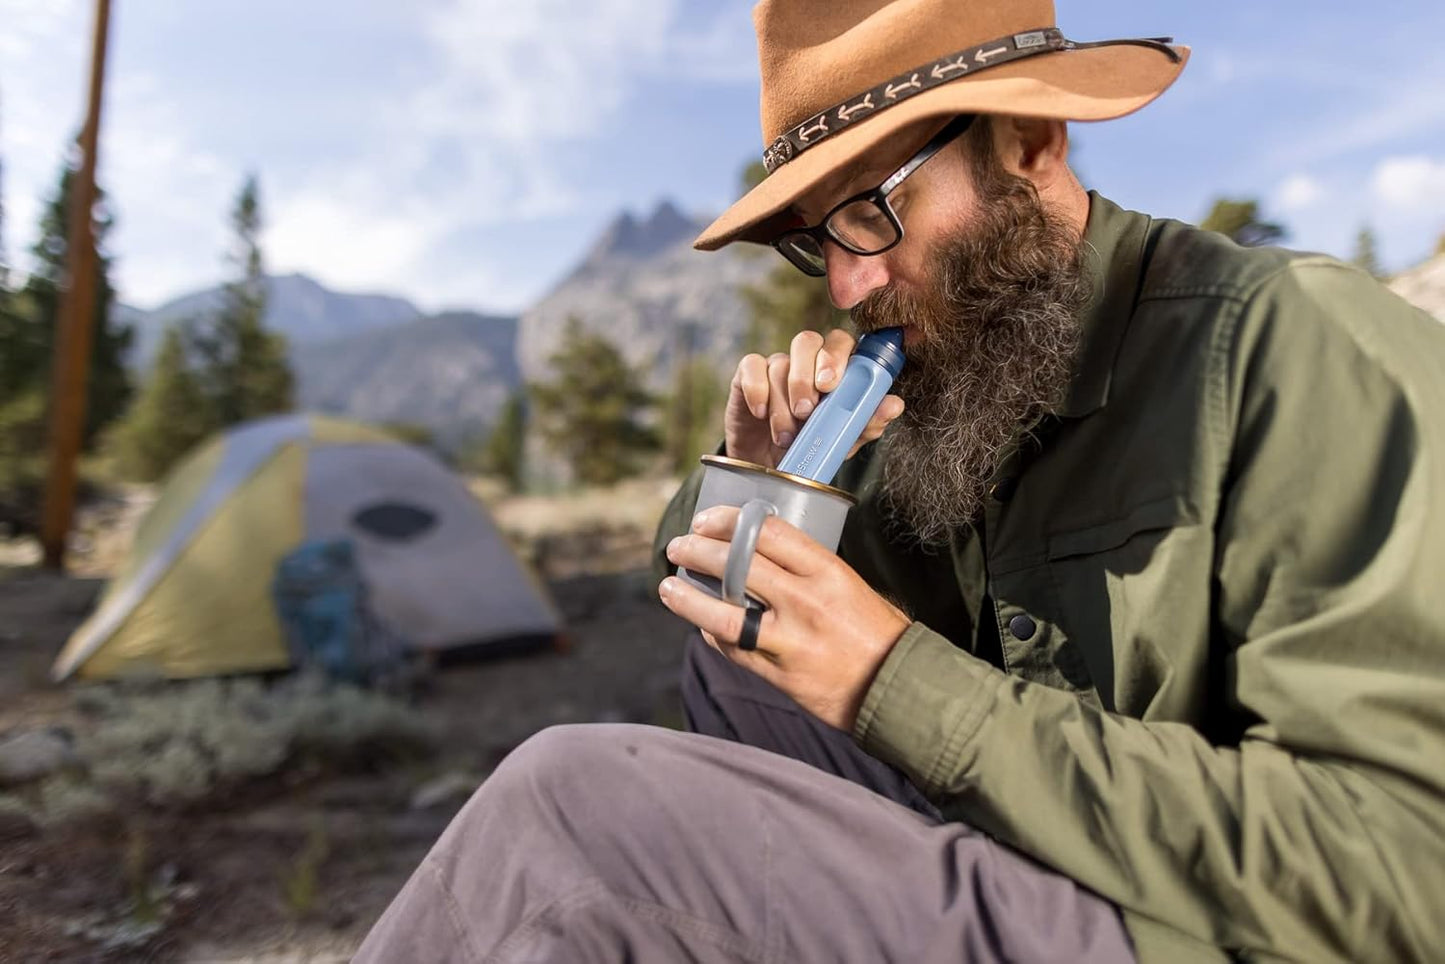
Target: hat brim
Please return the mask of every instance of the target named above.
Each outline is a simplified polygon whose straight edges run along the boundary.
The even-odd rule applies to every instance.
[[[778,231],[767,224],[820,182],[905,128],[930,118],[968,113],[988,113],[1078,121],[1101,121],[1127,116],[1155,100],[1176,80],[1186,64],[1191,48],[1175,46],[1181,58],[1176,62],[1149,48],[1120,45],[1058,52],[1020,60],[930,90],[859,122],[783,165],[725,211],[694,240],[695,249],[713,251],[737,240],[768,242]]]

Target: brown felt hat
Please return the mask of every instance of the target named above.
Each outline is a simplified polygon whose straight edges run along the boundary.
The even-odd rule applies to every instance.
[[[768,177],[715,220],[694,242],[698,249],[713,250],[736,240],[769,241],[782,229],[778,216],[810,189],[902,130],[926,120],[967,113],[990,113],[1082,121],[1106,120],[1127,115],[1154,100],[1178,78],[1190,51],[1163,38],[1078,43],[1064,37],[1057,28],[1051,0],[760,0],[754,11],[761,72],[761,120]]]

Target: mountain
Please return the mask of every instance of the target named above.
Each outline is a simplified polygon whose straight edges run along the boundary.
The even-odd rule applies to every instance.
[[[398,324],[418,318],[422,313],[406,299],[386,295],[342,293],[331,291],[304,274],[267,277],[267,305],[265,321],[268,327],[285,334],[293,348],[316,342],[334,339],[365,330]],[[213,314],[221,307],[224,288],[217,286],[176,298],[151,311],[139,311],[121,306],[135,326],[136,333],[131,358],[133,367],[143,368],[148,365],[167,325]]]
[[[491,425],[506,399],[521,383],[515,355],[518,325],[516,317],[493,317],[466,311],[455,311],[362,331],[342,338],[296,345],[292,353],[300,407],[375,422],[416,424],[430,429],[441,446],[449,449],[482,435]]]
[[[525,382],[547,377],[547,358],[556,351],[568,317],[575,314],[590,327],[607,333],[635,365],[644,367],[654,390],[668,389],[674,358],[686,337],[697,355],[713,360],[720,373],[729,372],[740,355],[749,318],[738,289],[763,278],[777,260],[741,244],[712,255],[692,251],[690,243],[706,224],[663,200],[645,217],[623,212],[608,225],[579,264],[519,320],[460,310],[427,317],[403,298],[335,292],[300,274],[268,278],[267,325],[288,336],[300,407],[376,422],[413,424],[429,428],[442,446],[451,449],[486,432],[507,398]],[[206,314],[220,306],[220,287],[182,296],[152,311],[116,308],[137,330],[133,359],[144,363],[153,355],[166,324]]]
[[[1390,280],[1389,285],[1397,294],[1445,322],[1445,254],[1441,254],[1412,269],[1401,273]]]
[[[522,315],[518,347],[519,367],[527,381],[546,378],[549,358],[557,350],[569,316],[577,316],[588,328],[608,334],[633,364],[646,368],[653,388],[666,388],[682,339],[690,337],[694,352],[715,362],[720,372],[731,367],[740,355],[749,319],[739,288],[762,280],[777,262],[747,245],[736,245],[714,253],[695,252],[690,243],[708,222],[683,215],[671,202],[663,201],[645,219],[623,212],[604,231],[582,262],[537,304]]]

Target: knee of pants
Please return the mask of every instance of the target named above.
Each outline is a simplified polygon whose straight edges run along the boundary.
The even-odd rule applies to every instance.
[[[537,733],[514,750],[478,790],[468,808],[529,808],[550,811],[565,807],[572,816],[583,809],[595,811],[602,802],[635,788],[635,781],[629,777],[628,761],[637,755],[638,746],[656,741],[658,734],[652,728],[626,724],[575,724],[550,727]]]

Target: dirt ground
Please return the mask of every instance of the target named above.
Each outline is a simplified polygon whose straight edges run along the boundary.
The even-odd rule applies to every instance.
[[[342,776],[297,771],[187,811],[91,824],[84,829],[0,835],[0,962],[122,960],[260,962],[345,961],[464,800],[464,789],[437,806],[417,808],[414,794],[441,776],[464,786],[478,782],[512,749],[542,727],[560,723],[622,720],[672,726],[681,722],[676,681],[685,626],[659,605],[647,563],[648,541],[671,484],[651,483],[642,489],[582,499],[522,500],[497,505],[497,518],[548,581],[566,621],[569,649],[474,662],[437,670],[423,685],[414,705],[440,736],[436,752],[422,759]],[[27,546],[0,547],[0,733],[69,721],[77,714],[72,690],[48,683],[48,666],[71,631],[87,615],[148,496],[135,492],[91,510],[84,544],[71,573],[56,576],[33,567]],[[96,935],[122,928],[139,879],[164,888],[169,915],[160,931],[137,948],[111,947]],[[310,888],[300,900],[295,890],[303,859],[319,841]]]

